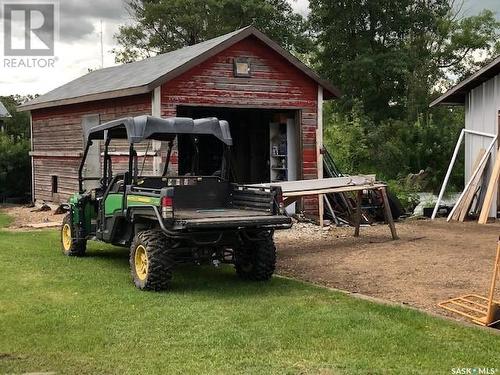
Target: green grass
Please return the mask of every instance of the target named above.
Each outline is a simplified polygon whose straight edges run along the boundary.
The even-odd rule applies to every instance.
[[[4,228],[9,226],[12,221],[11,217],[4,213],[0,211],[0,228]]]
[[[219,269],[200,267],[185,267],[177,272],[171,291],[162,293],[142,292],[133,287],[129,274],[127,251],[91,242],[87,258],[70,258],[60,255],[57,231],[15,232],[0,231],[0,373],[14,373],[51,371],[64,374],[146,374],[150,373],[169,374],[260,374],[419,374],[450,373],[454,367],[500,367],[500,336],[481,330],[434,318],[412,310],[370,303],[324,289],[286,279],[275,278],[269,283],[251,283],[239,281],[230,267]]]

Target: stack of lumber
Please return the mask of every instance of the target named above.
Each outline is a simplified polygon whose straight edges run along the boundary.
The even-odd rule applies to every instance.
[[[478,224],[486,224],[493,200],[498,188],[498,184],[500,173],[500,152],[497,153],[491,175],[487,183],[485,178],[489,157],[483,158],[487,150],[481,149],[478,154],[475,161],[471,178],[465,189],[458,200],[448,219],[463,222],[466,216],[479,214]]]
[[[500,152],[497,151],[496,157],[492,172],[489,180],[488,185],[481,210],[478,222],[480,224],[485,224],[487,221],[494,195],[497,193],[499,176],[500,172]]]
[[[348,191],[339,191],[322,195],[326,206],[325,214],[327,218],[332,219],[336,225],[356,225],[356,202],[359,196]],[[375,221],[381,221],[385,220],[383,198],[379,190],[367,189],[362,197],[363,203],[363,211],[362,218],[363,224],[370,224]],[[333,158],[326,148],[322,148],[323,162],[323,172],[325,177],[330,178],[342,178],[349,177],[341,173]],[[397,219],[404,214],[404,209],[397,197],[389,192],[387,192],[391,213],[394,219]],[[357,176],[369,179],[369,183],[374,183],[376,179],[375,175]]]
[[[484,176],[490,158],[487,158],[479,165],[486,151],[483,147],[479,152],[474,163],[473,170],[475,172],[470,183],[463,192],[456,204],[448,219],[462,222],[472,211],[474,214],[479,206],[483,184]]]

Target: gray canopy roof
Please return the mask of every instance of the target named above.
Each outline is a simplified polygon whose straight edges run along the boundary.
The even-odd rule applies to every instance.
[[[136,62],[102,69],[91,72],[20,106],[20,110],[30,110],[55,106],[148,93],[157,87],[183,73],[248,36],[252,35],[259,39],[326,89],[325,98],[341,96],[339,90],[328,82],[322,79],[312,70],[291,54],[285,50],[254,27],[250,26],[245,28],[187,47]]]
[[[190,118],[177,117],[165,118],[161,118],[150,116],[136,116],[110,121],[92,128],[86,132],[85,139],[89,140],[104,139],[106,131],[108,138],[115,139],[127,139],[129,143],[138,143],[146,139],[161,140],[167,141],[172,139],[178,134],[213,135],[227,145],[233,145],[228,122],[213,117],[194,120]]]

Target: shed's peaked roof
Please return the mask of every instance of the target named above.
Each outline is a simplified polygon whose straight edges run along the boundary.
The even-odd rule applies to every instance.
[[[0,119],[3,118],[10,118],[11,116],[7,109],[6,108],[0,100]]]
[[[30,110],[49,107],[146,93],[150,92],[156,87],[172,79],[250,35],[254,36],[263,42],[319,84],[326,90],[325,97],[339,97],[340,91],[330,83],[322,79],[312,70],[295,57],[254,27],[250,26],[245,28],[187,47],[136,62],[98,70],[89,73],[20,106],[20,110]]]
[[[437,105],[455,105],[464,104],[466,95],[473,89],[486,81],[487,81],[500,73],[500,55],[490,63],[473,74],[469,77],[450,89],[430,104],[431,107]]]

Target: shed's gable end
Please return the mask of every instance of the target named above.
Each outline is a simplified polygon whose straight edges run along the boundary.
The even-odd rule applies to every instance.
[[[242,40],[251,36],[257,39],[281,56],[290,64],[294,66],[325,89],[325,98],[341,96],[339,90],[327,81],[320,78],[317,74],[298,59],[255,28],[251,26],[201,43],[137,62],[98,70],[90,73],[55,89],[50,92],[20,106],[19,110],[30,110],[78,103],[147,93],[184,73]]]

